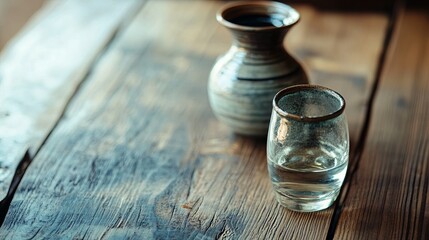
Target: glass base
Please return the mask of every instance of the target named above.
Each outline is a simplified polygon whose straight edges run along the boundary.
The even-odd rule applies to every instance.
[[[305,199],[297,199],[288,197],[276,192],[276,198],[279,203],[284,207],[288,208],[290,210],[300,212],[311,212],[323,210],[328,208],[333,204],[337,197],[339,192],[335,192],[332,194],[328,196],[323,198]]]

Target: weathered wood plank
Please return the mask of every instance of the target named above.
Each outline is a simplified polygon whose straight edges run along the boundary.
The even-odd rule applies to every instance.
[[[353,149],[360,136],[360,133],[365,117],[367,103],[374,81],[378,60],[382,47],[388,17],[377,14],[322,12],[307,7],[300,10],[302,14],[301,22],[291,32],[288,41],[290,51],[301,59],[308,71],[313,83],[324,85],[338,91],[345,97],[347,105],[346,110],[349,125],[351,142]]]
[[[0,200],[5,197],[17,165],[27,149],[34,155],[62,113],[64,107],[85,75],[89,71],[91,64],[98,55],[101,49],[109,42],[123,20],[131,15],[140,2],[134,0],[120,1],[91,1],[79,0],[77,1],[53,1],[43,8],[34,19],[4,51],[0,59]]]
[[[276,204],[266,168],[265,141],[246,138],[235,135],[215,119],[209,107],[206,90],[208,74],[217,56],[227,50],[231,40],[228,32],[216,23],[214,16],[221,3],[212,1],[149,1],[126,32],[118,38],[98,64],[68,108],[63,118],[39,153],[26,174],[12,203],[10,211],[0,232],[0,237],[12,238],[33,236],[37,238],[63,236],[70,238],[133,238],[184,239],[240,238],[247,239],[263,238],[310,239],[324,238],[328,230],[333,210],[305,214],[288,211]],[[372,24],[346,14],[338,14],[331,20],[330,14],[302,7],[303,20],[288,40],[305,61],[315,58],[323,64],[325,54],[330,66],[345,66],[354,60],[346,53],[342,58],[333,58],[329,50],[319,49],[305,39],[320,40],[347,52],[362,57],[362,71],[344,72],[328,69],[328,73],[337,83],[363,77],[364,93],[368,92],[374,73],[374,66],[381,48],[386,21],[382,15],[363,14],[375,20]],[[369,34],[377,34],[376,38],[350,33],[348,28],[362,29],[362,22]],[[323,78],[322,70],[314,68],[320,72],[311,72],[319,84],[336,85]],[[322,26],[335,29],[342,36],[321,34],[315,30]],[[365,55],[356,46],[368,46],[377,53]],[[345,97],[355,100],[347,94],[359,95],[364,103],[365,94],[348,91]],[[359,128],[360,124],[350,124],[354,128]],[[358,110],[366,106],[357,104]],[[309,69],[315,64],[310,61]]]
[[[429,239],[429,233],[429,106],[429,15],[423,12],[405,11],[400,16],[393,37],[392,45],[389,49],[385,66],[373,111],[373,117],[362,157],[360,161],[358,170],[352,180],[349,194],[345,202],[335,237],[337,239]]]

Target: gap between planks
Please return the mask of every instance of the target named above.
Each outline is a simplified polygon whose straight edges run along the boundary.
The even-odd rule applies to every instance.
[[[386,57],[392,43],[393,38],[393,34],[395,30],[399,13],[404,7],[403,1],[399,0],[396,0],[391,10],[388,15],[388,25],[385,32],[385,37],[383,43],[383,47],[377,63],[377,68],[374,82],[372,86],[366,109],[364,123],[360,132],[358,141],[355,149],[354,160],[349,168],[345,181],[340,193],[338,201],[336,201],[334,211],[327,235],[326,239],[333,239],[335,234],[339,219],[342,212],[343,203],[347,198],[351,187],[350,183],[359,167],[359,163],[363,154],[371,120],[374,104],[381,77],[384,67],[386,61]]]
[[[0,202],[0,228],[3,224],[6,216],[9,210],[11,202],[20,183],[32,161],[37,156],[40,151],[44,146],[46,142],[63,118],[70,104],[78,93],[88,78],[88,76],[92,73],[94,68],[106,52],[110,47],[117,37],[119,33],[125,30],[127,25],[133,20],[144,6],[147,1],[142,1],[140,5],[132,10],[130,12],[118,26],[113,32],[104,45],[94,59],[90,65],[87,72],[83,76],[80,82],[78,83],[70,96],[52,127],[42,141],[40,145],[31,156],[29,150],[27,150],[17,166],[10,185],[6,195]]]

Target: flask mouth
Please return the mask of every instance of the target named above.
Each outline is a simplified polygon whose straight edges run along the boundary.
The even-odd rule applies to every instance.
[[[324,121],[335,118],[342,114],[344,112],[346,103],[343,97],[337,92],[328,88],[316,85],[302,84],[304,85],[297,85],[280,90],[275,96],[273,100],[273,108],[280,116],[302,122],[315,122]]]
[[[218,22],[227,27],[232,29],[243,30],[251,30],[255,31],[276,29],[281,28],[288,28],[297,23],[300,17],[299,13],[294,9],[288,5],[282,3],[269,1],[255,1],[253,2],[235,2],[224,5],[218,12],[216,16]]]

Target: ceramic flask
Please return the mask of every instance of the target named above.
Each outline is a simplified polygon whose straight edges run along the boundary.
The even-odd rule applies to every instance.
[[[213,111],[218,119],[230,127],[236,132],[244,135],[263,136],[267,134],[270,119],[272,99],[279,90],[294,85],[308,83],[307,77],[301,65],[292,57],[288,53],[283,44],[285,36],[289,29],[299,21],[299,13],[288,5],[276,2],[264,1],[255,1],[253,2],[235,2],[226,5],[219,10],[216,17],[219,23],[232,32],[233,40],[232,45],[228,51],[217,60],[210,74],[208,88],[209,100]]]

